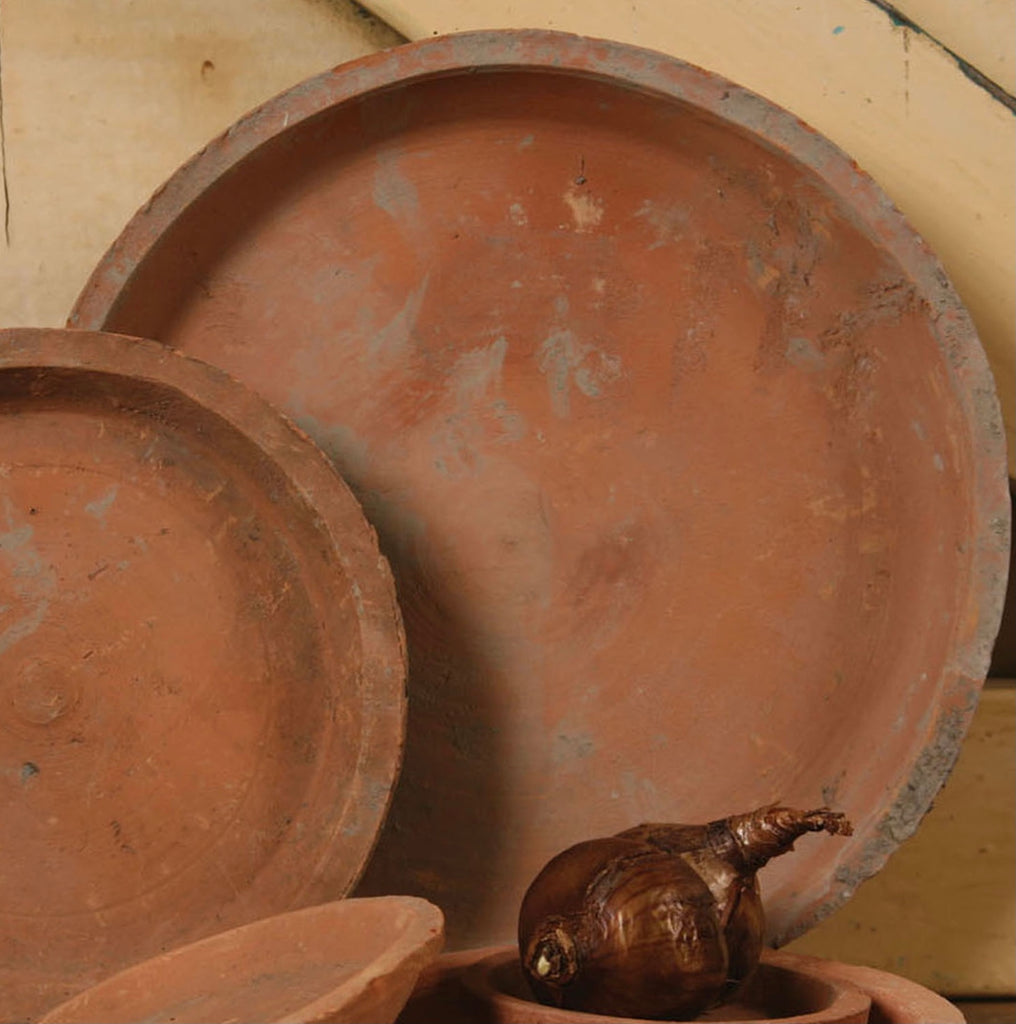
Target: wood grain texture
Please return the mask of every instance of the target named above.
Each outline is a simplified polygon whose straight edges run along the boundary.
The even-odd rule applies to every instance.
[[[1012,772],[1016,747],[1016,688],[1009,686],[986,689],[952,775],[914,837],[901,846],[881,872],[862,885],[850,902],[812,931],[787,947],[790,951],[832,958],[893,971],[950,996],[1012,996],[1016,991],[1013,950],[1016,945],[1016,835],[1012,810],[1016,800],[1016,778]]]
[[[1011,94],[1016,93],[1016,48],[1012,45],[1016,35],[1016,4],[1011,0],[966,0],[962,3],[951,0],[895,0],[893,6],[904,15],[911,19],[942,44]]]
[[[681,5],[650,0],[619,4],[613,0],[485,0],[464,4],[456,0],[370,0],[369,7],[408,38],[480,28],[550,28],[613,39],[663,51],[724,75],[784,106],[838,144],[877,180],[940,257],[974,319],[992,365],[1003,406],[1009,445],[1010,475],[1016,474],[1016,213],[1016,123],[1012,111],[968,78],[946,51],[926,35],[898,24],[870,0],[828,0],[820,4],[786,0],[682,0]],[[978,20],[980,9],[993,7],[987,0],[955,6],[953,21]]]
[[[305,78],[345,61],[400,41],[396,34],[345,0],[142,0],[127,5],[114,0],[4,0],[0,7],[0,73],[3,87],[4,177],[8,198],[6,243],[0,230],[0,325],[61,326],[92,267],[131,215],[179,164],[253,106]]]

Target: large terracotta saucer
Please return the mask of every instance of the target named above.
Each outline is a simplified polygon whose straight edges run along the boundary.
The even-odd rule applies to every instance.
[[[176,173],[124,230],[83,290],[71,323],[152,336],[224,367],[289,412],[328,452],[360,498],[395,569],[412,662],[406,770],[362,892],[414,891],[446,909],[451,945],[508,940],[525,885],[558,849],[644,821],[705,821],[773,801],[846,810],[856,833],[842,844],[808,843],[767,871],[764,892],[774,941],[796,935],[845,899],[913,831],[950,768],[977,698],[1002,606],[1008,526],[1004,441],[990,374],[969,318],[935,259],[876,185],[843,154],[784,111],[717,76],[644,49],[551,33],[495,32],[436,39],[377,54],[305,82],[244,118]]]
[[[355,881],[376,838],[399,764],[404,724],[404,642],[389,569],[353,496],[318,449],[273,409],[225,374],[155,343],[86,332],[18,329],[0,332],[0,998],[4,1019],[23,1020],[128,964],[255,918],[343,895]]]

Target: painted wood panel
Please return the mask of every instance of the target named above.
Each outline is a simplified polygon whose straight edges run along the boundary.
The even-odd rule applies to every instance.
[[[1016,688],[1011,685],[985,690],[953,773],[915,835],[898,849],[884,869],[861,886],[853,898],[817,928],[788,946],[789,950],[873,966],[900,974],[946,994],[960,996],[1011,996],[1016,994],[1016,816]]]
[[[893,7],[912,20],[938,41],[1011,94],[1016,93],[1016,4],[1011,0],[894,0]]]
[[[927,36],[898,24],[871,0],[680,0],[473,0],[369,0],[369,7],[409,38],[478,28],[545,27],[614,39],[664,51],[726,76],[789,109],[838,144],[872,174],[938,254],[972,314],[988,354],[1001,396],[1009,441],[1010,475],[1016,475],[1016,226],[1016,122],[1012,110],[964,75],[950,56]],[[977,20],[980,10],[995,9],[990,0],[955,5],[954,19]],[[931,9],[932,0],[914,0],[914,13]]]
[[[6,233],[0,226],[0,326],[61,326],[96,261],[136,209],[186,159],[250,108],[305,78],[360,55],[401,41],[399,36],[345,0],[135,0],[2,0],[0,7],[0,68]]]

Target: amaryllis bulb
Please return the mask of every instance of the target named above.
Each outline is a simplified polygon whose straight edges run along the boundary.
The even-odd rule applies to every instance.
[[[535,879],[524,897],[519,920],[519,944],[523,967],[536,997],[544,1003],[584,1012],[651,1019],[686,1020],[734,995],[757,965],[763,944],[764,918],[755,872],[773,857],[791,849],[795,839],[809,830],[850,835],[851,827],[842,814],[823,809],[803,812],[775,805],[701,825],[646,824],[609,837],[579,843],[554,857]]]

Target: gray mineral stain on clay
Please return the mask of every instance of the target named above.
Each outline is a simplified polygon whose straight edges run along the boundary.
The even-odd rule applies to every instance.
[[[113,485],[100,497],[85,505],[85,511],[97,520],[104,522],[106,515],[115,502],[118,491],[118,485]]]

